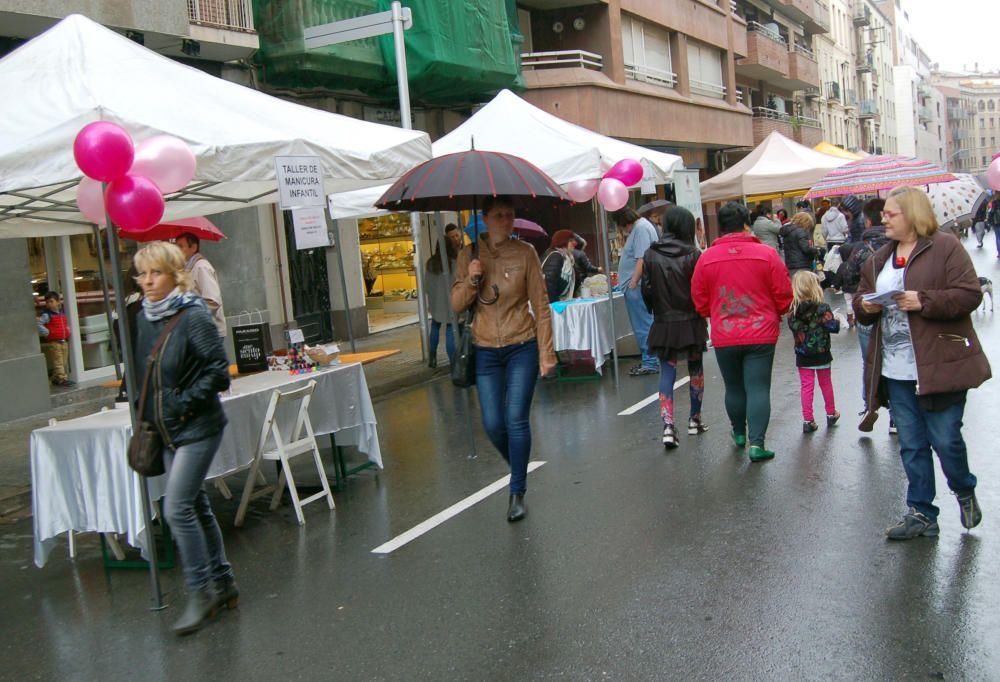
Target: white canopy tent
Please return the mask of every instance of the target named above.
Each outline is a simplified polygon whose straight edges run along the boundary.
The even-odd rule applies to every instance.
[[[209,215],[248,205],[276,202],[274,155],[309,155],[321,157],[325,172],[325,188],[328,193],[384,184],[430,156],[430,142],[426,133],[370,123],[292,103],[216,77],[164,57],[80,15],[73,15],[0,60],[0,90],[10,94],[0,102],[0,238],[90,233],[91,225],[75,210],[75,187],[81,176],[72,156],[73,140],[81,128],[92,121],[107,120],[121,124],[137,142],[157,134],[171,134],[190,144],[199,162],[194,181],[184,190],[168,197],[166,219]]]
[[[850,160],[819,152],[793,141],[774,131],[746,157],[730,168],[716,176],[700,184],[702,201],[706,202],[764,194],[786,192],[808,188],[832,169],[846,164]]]
[[[437,157],[474,148],[512,154],[528,160],[560,184],[587,179],[598,179],[618,161],[628,158],[640,161],[655,184],[663,184],[671,180],[674,171],[684,167],[680,156],[657,151],[602,135],[552,115],[532,105],[509,90],[503,90],[468,120],[433,144],[433,156]],[[385,186],[367,190],[337,194],[330,197],[331,214],[335,219],[361,217],[379,214],[373,204],[389,186]]]

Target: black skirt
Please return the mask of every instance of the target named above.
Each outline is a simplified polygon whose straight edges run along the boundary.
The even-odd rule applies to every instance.
[[[707,350],[708,331],[706,322],[704,318],[699,317],[692,320],[653,322],[647,340],[648,352],[665,361],[685,360],[703,353]]]

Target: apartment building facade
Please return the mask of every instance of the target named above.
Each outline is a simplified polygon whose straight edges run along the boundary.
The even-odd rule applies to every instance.
[[[953,171],[977,174],[985,172],[991,162],[993,155],[1000,151],[1000,73],[982,74],[961,74],[952,72],[934,71],[931,75],[931,81],[945,99],[948,136],[947,144],[948,168]]]

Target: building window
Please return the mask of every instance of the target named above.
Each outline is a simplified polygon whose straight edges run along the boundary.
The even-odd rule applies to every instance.
[[[688,60],[690,88],[692,93],[721,99],[725,97],[726,89],[723,83],[722,54],[719,50],[689,41],[688,46]]]
[[[986,145],[986,139],[985,137],[981,137],[981,147],[985,147]]]
[[[985,110],[985,104],[983,100],[979,100],[978,105],[978,111],[982,112],[983,111]]]
[[[622,15],[622,36],[625,72],[625,77],[673,88],[676,84],[676,76],[672,69],[669,34],[666,30],[645,22]]]
[[[987,106],[988,110],[991,112],[995,111],[995,107],[996,107],[995,103],[993,100],[989,100]]]

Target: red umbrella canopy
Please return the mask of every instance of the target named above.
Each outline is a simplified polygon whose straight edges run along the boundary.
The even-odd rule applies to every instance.
[[[134,232],[118,231],[121,237],[143,242],[174,239],[183,234],[191,234],[203,241],[218,241],[225,238],[221,230],[205,217],[195,217],[194,218],[180,219],[158,224],[153,227],[141,232]]]
[[[419,211],[456,210],[470,208],[487,196],[509,195],[516,205],[523,207],[573,202],[559,185],[542,171],[523,158],[499,152],[471,150],[437,157],[418,165],[393,184],[375,203],[375,207],[396,211]]]
[[[957,180],[955,176],[936,164],[911,157],[896,155],[873,155],[850,163],[830,171],[812,187],[805,199],[832,196],[872,193],[902,185],[926,185]]]
[[[540,239],[548,236],[544,229],[536,223],[527,219],[515,218],[513,222],[514,233],[521,239],[527,240]]]

